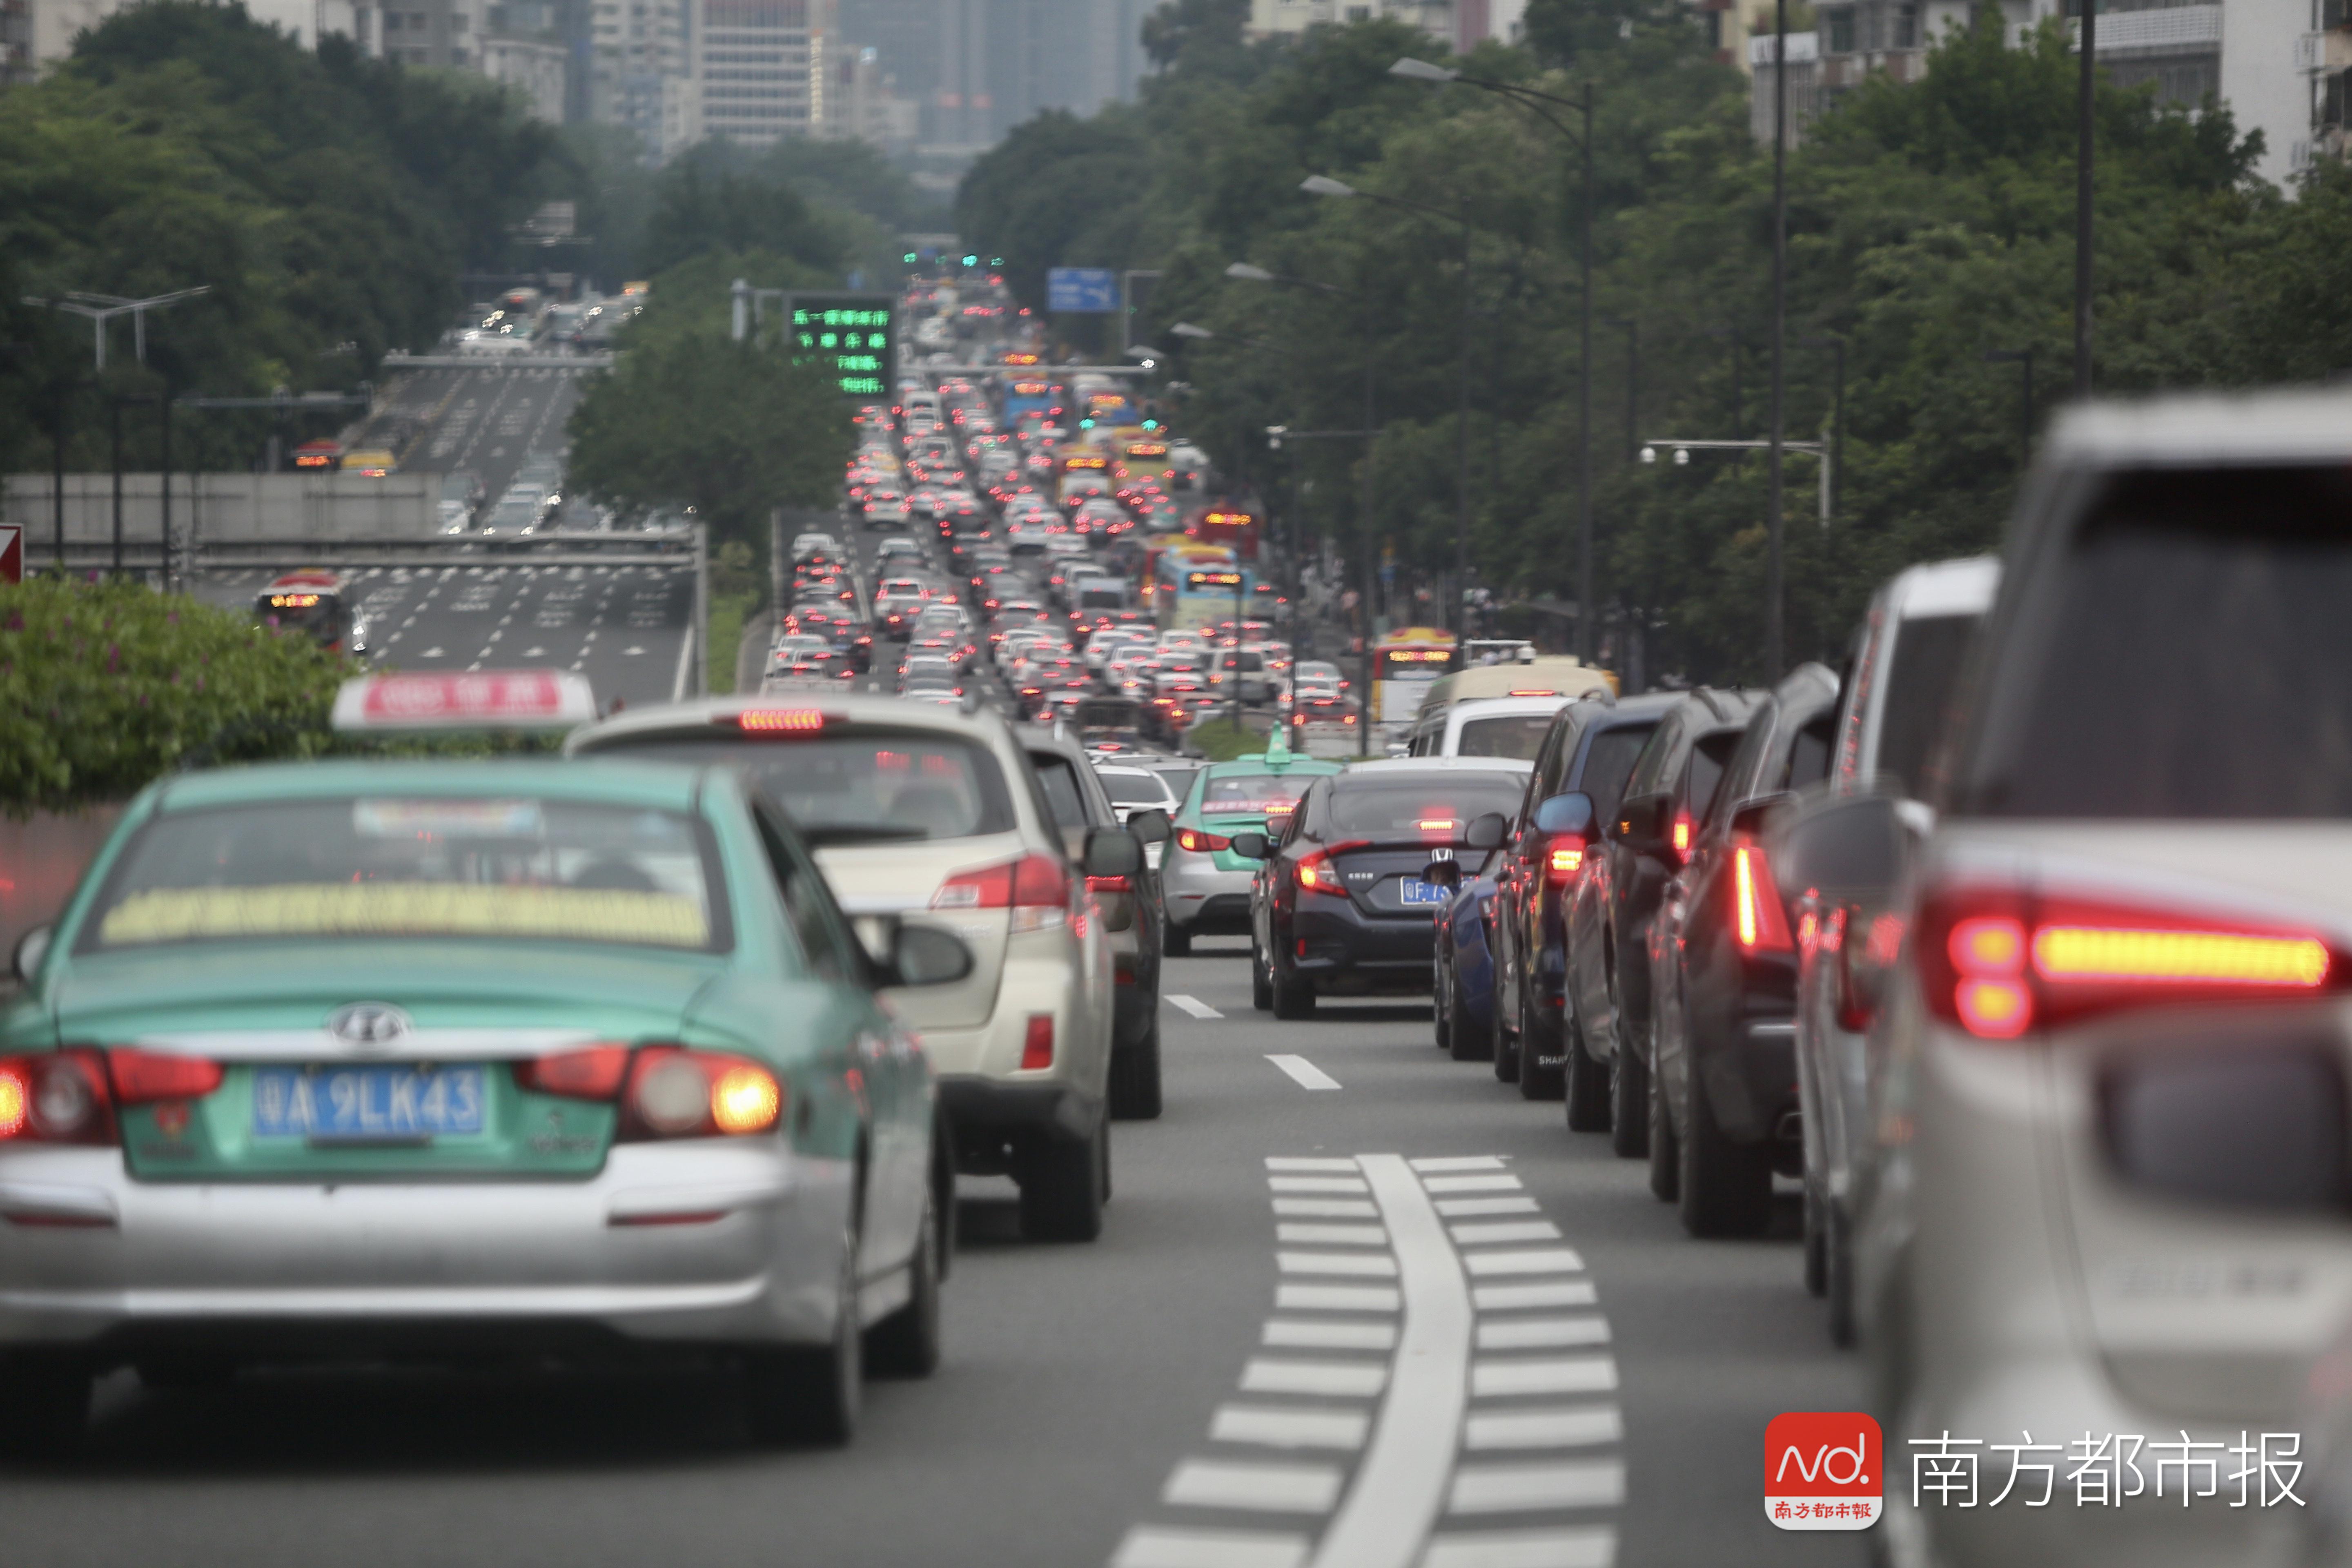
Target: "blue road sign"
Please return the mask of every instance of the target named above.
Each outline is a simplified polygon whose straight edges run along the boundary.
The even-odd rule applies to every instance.
[[[1048,311],[1055,313],[1114,313],[1118,309],[1118,289],[1116,274],[1108,268],[1054,268],[1048,273]]]

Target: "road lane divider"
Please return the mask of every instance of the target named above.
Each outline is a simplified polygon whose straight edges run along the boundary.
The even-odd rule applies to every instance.
[[[1196,1019],[1206,1020],[1221,1019],[1225,1016],[1219,1011],[1188,994],[1167,994],[1165,1000]]]
[[[1340,1083],[1303,1058],[1296,1055],[1269,1054],[1266,1058],[1268,1061],[1302,1088],[1310,1090],[1335,1090],[1341,1088]]]

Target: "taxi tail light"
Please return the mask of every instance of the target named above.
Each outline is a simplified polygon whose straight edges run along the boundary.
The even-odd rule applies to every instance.
[[[1187,852],[1203,853],[1230,849],[1231,838],[1189,827],[1178,828],[1176,837],[1178,847]]]
[[[223,1069],[219,1063],[201,1058],[177,1056],[120,1047],[107,1052],[108,1074],[116,1105],[200,1099],[214,1092],[223,1080]]]
[[[1738,944],[1743,953],[1794,953],[1796,946],[1763,848],[1753,845],[1742,845],[1734,850],[1733,882],[1736,930]]]
[[[1551,837],[1547,846],[1545,860],[1547,880],[1553,889],[1564,888],[1580,874],[1587,847],[1583,835],[1561,834]]]
[[[1934,1014],[1983,1040],[2011,1040],[2040,1026],[2058,1026],[2124,1009],[2165,1004],[2275,1001],[2319,995],[2343,989],[2341,957],[2315,932],[2205,920],[2177,910],[2061,897],[2036,898],[2008,889],[1969,888],[1937,891],[1923,903],[1914,951],[1927,1004]]]
[[[773,1130],[782,1121],[786,1109],[783,1085],[769,1068],[747,1057],[657,1045],[635,1052],[623,1098],[619,1141],[640,1142],[676,1138],[754,1135]]]
[[[545,1095],[594,1101],[610,1101],[618,1094],[628,1073],[630,1051],[626,1045],[599,1044],[516,1063],[513,1073],[519,1088]]]
[[[0,1058],[0,1143],[14,1142],[109,1145],[118,1142],[102,1056],[97,1049],[70,1047],[48,1053]]]

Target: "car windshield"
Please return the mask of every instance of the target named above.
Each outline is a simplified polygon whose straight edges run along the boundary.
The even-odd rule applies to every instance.
[[[1010,831],[1016,825],[1002,770],[991,752],[957,736],[929,731],[866,728],[818,736],[715,738],[706,731],[626,736],[597,751],[635,752],[668,761],[732,765],[761,794],[789,816],[810,842],[820,845],[868,841],[953,839]]]
[[[1440,835],[1455,838],[1471,819],[1490,812],[1510,813],[1518,806],[1526,784],[1520,773],[1499,773],[1473,774],[1434,773],[1402,778],[1342,779],[1334,784],[1326,801],[1325,837],[1379,836],[1396,834]]]
[[[695,817],[660,809],[507,795],[367,796],[261,803],[161,814],[141,829],[118,861],[81,931],[84,952],[167,945],[310,940],[363,942],[406,938],[453,938],[474,942],[557,941],[717,951],[727,945],[722,886],[712,841]]]
[[[1244,815],[1257,816],[1288,811],[1318,774],[1302,773],[1288,774],[1263,773],[1230,774],[1211,778],[1205,784],[1201,809],[1202,816]]]
[[[1464,721],[1456,742],[1456,753],[1465,756],[1513,758],[1532,761],[1536,757],[1551,725],[1550,713],[1473,718]]]

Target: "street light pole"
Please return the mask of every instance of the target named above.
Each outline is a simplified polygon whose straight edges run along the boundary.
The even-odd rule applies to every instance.
[[[1786,237],[1787,72],[1787,0],[1775,0],[1772,300],[1765,666],[1768,679],[1777,682],[1781,673],[1784,655],[1783,595],[1783,444],[1785,437]]]
[[[2078,398],[2087,398],[2092,394],[2094,192],[2096,16],[2097,0],[2078,0],[2081,9],[2078,111],[2077,195],[2074,297],[2074,392]]]
[[[1578,655],[1580,663],[1591,667],[1597,658],[1597,610],[1595,599],[1591,427],[1591,375],[1593,310],[1591,225],[1593,180],[1592,159],[1593,87],[1590,79],[1583,84],[1582,97],[1580,251],[1580,464]]]

